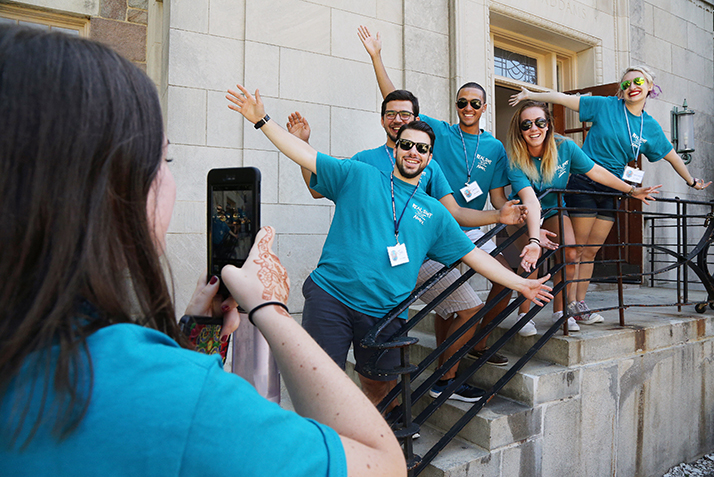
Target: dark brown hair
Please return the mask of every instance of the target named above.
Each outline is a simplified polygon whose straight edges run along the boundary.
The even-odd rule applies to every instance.
[[[73,430],[85,414],[91,395],[93,373],[86,339],[97,329],[118,323],[137,322],[182,340],[175,321],[174,307],[147,216],[147,196],[162,161],[163,127],[158,98],[153,83],[139,69],[102,44],[66,35],[4,25],[0,30],[0,222],[0,396],[4,396],[12,380],[20,378],[22,366],[31,360],[43,365],[44,386],[15,396],[14,405],[22,417],[13,432],[16,440],[27,418],[36,420],[31,431],[21,431],[29,443],[43,415],[27,416],[29,397],[43,396],[43,408],[58,408],[53,430],[60,439]],[[46,403],[50,382],[57,399]]]

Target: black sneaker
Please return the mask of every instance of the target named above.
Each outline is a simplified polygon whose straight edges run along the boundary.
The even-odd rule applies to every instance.
[[[458,387],[455,391],[449,398],[450,399],[466,402],[475,402],[481,399],[484,395],[484,391],[480,389],[465,383]],[[444,390],[453,382],[455,378],[452,378],[446,381],[437,381],[428,394],[433,398],[439,397]]]
[[[507,357],[497,353],[494,353],[487,361],[488,363],[499,366],[503,366],[507,365],[509,361]],[[472,349],[467,356],[473,359],[479,359],[483,355],[486,350],[476,350]]]

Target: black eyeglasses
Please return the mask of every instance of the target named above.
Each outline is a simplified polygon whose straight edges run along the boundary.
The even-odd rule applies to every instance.
[[[406,121],[414,115],[413,112],[404,110],[405,111],[397,111],[389,110],[385,112],[384,117],[389,120],[394,120],[398,115],[402,121]]]
[[[523,131],[527,131],[531,129],[534,123],[540,130],[546,127],[548,123],[547,119],[542,117],[538,118],[534,121],[529,120],[525,120],[520,123],[520,129]]]
[[[397,144],[402,150],[407,151],[411,150],[415,146],[418,153],[423,154],[427,154],[431,149],[431,145],[424,143],[418,143],[410,140],[404,139],[398,139]]]
[[[456,101],[456,105],[458,109],[463,109],[470,103],[473,109],[477,110],[481,108],[482,107],[482,103],[480,99],[473,99],[469,101],[464,98],[460,98]]]

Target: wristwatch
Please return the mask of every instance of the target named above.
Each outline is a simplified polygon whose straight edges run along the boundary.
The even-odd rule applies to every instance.
[[[270,119],[269,115],[266,114],[263,118],[255,123],[254,126],[255,129],[259,129],[269,121]]]

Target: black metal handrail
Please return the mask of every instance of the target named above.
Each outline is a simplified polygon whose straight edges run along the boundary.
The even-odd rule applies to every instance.
[[[411,390],[411,383],[435,362],[442,353],[480,321],[494,303],[498,303],[510,294],[511,290],[504,290],[476,313],[463,325],[417,365],[409,364],[409,346],[419,340],[407,337],[407,333],[455,290],[474,275],[475,271],[470,269],[403,325],[400,330],[380,341],[380,333],[430,288],[457,266],[459,262],[438,271],[377,323],[362,341],[361,346],[381,350],[372,356],[364,368],[375,375],[401,375],[401,385],[391,390],[378,407],[382,411],[401,394],[402,403],[391,416],[396,420],[391,425],[403,444],[411,476],[419,475],[433,459],[536,353],[561,327],[567,335],[567,312],[545,332],[507,372],[466,412],[422,458],[413,454],[412,437],[428,419],[450,396],[458,387],[469,379],[525,325],[542,308],[533,307],[485,351],[483,355],[459,374],[452,383],[417,416],[412,420],[411,403],[420,399],[446,371],[461,360],[474,345],[486,337],[525,300],[520,295],[488,324],[479,329],[470,340],[415,389]],[[618,306],[592,309],[592,312],[619,310],[621,327],[625,325],[624,309],[637,306],[678,306],[681,312],[681,306],[688,304],[688,274],[681,275],[682,268],[689,267],[698,277],[708,294],[707,301],[695,305],[700,314],[709,306],[714,310],[714,279],[708,270],[708,252],[714,232],[714,201],[690,201],[679,199],[658,198],[657,204],[675,204],[676,210],[673,214],[660,211],[649,212],[621,210],[616,204],[624,197],[620,194],[602,192],[597,195],[611,196],[616,209],[617,243],[602,247],[618,247],[618,259],[597,262],[615,263],[617,267],[616,277],[618,285]],[[672,270],[677,270],[677,302],[670,304],[644,304],[624,303],[623,278],[639,278],[641,282],[648,276],[653,287],[658,276]],[[643,217],[644,226],[650,228],[650,244],[619,241],[620,217],[625,214],[637,214]],[[626,246],[639,246],[650,250],[650,271],[638,273],[622,273],[622,249]],[[556,251],[545,252],[536,266],[552,274],[561,273],[561,282],[553,289],[553,295],[565,294],[565,285],[583,280],[565,281],[565,247],[558,248],[560,264],[547,264]],[[401,348],[401,366],[397,369],[379,369],[377,362],[383,353],[392,348]],[[705,229],[696,245],[686,245],[690,226],[693,219],[702,220]],[[674,244],[677,251],[667,248],[668,243],[656,243],[663,230],[675,227],[678,235]],[[496,256],[508,247],[525,231],[526,227],[522,227],[502,242],[491,254]],[[506,225],[497,225],[475,242],[476,246],[481,245],[504,229]],[[542,194],[539,199],[549,193],[557,195],[559,205],[564,193],[590,193],[594,192],[553,189]],[[707,213],[685,215],[692,206],[709,208]],[[555,207],[561,217],[559,233],[563,236],[563,216],[568,207]],[[588,247],[583,244],[575,244],[570,247]],[[674,224],[662,223],[675,220]],[[656,264],[664,265],[657,269]]]

